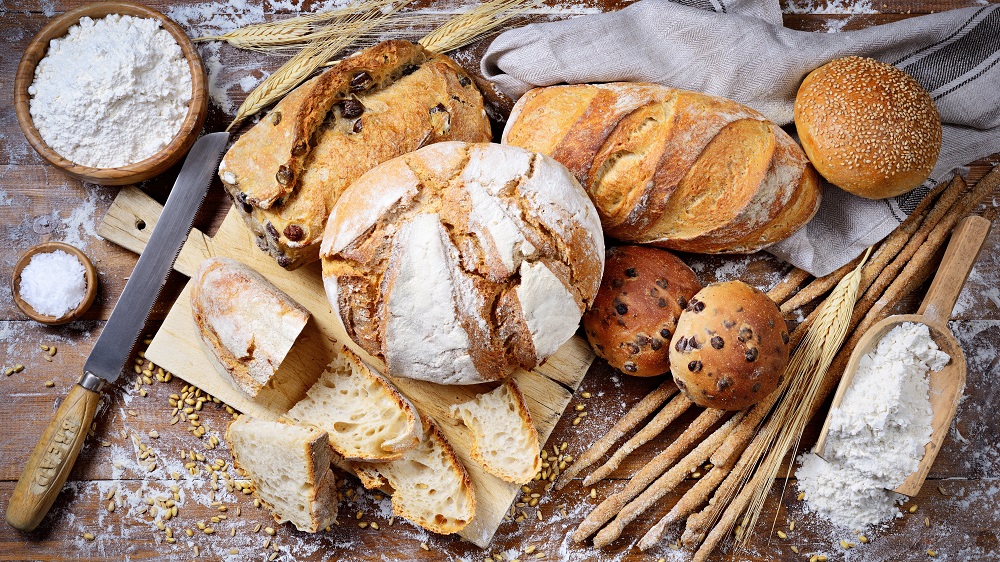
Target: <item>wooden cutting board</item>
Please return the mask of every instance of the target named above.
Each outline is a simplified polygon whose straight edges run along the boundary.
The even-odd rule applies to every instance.
[[[214,256],[230,257],[249,265],[312,312],[312,318],[275,376],[276,384],[263,390],[256,399],[251,399],[215,370],[201,347],[190,309],[188,284],[173,305],[145,353],[150,360],[244,413],[261,418],[275,419],[302,398],[334,355],[338,340],[342,341],[377,368],[383,370],[383,364],[353,343],[336,324],[324,292],[319,263],[314,263],[291,272],[285,270],[257,248],[253,236],[235,211],[229,213],[214,238],[193,229],[174,265],[174,269],[190,277],[203,259]],[[475,518],[459,535],[480,547],[487,547],[508,509],[520,492],[520,486],[505,482],[485,472],[470,458],[471,434],[448,414],[451,405],[462,402],[490,389],[487,385],[446,386],[403,378],[392,378],[398,388],[408,396],[422,414],[430,414],[438,423],[468,471],[475,490],[477,505]],[[542,443],[546,441],[587,371],[594,357],[587,343],[575,335],[541,366],[530,372],[518,371],[514,376],[524,395]],[[100,226],[99,235],[138,254],[144,248],[162,210],[162,206],[135,187],[122,188]]]

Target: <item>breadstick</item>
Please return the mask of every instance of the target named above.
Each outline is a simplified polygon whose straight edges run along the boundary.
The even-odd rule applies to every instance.
[[[784,278],[769,291],[767,292],[767,296],[774,302],[779,305],[791,296],[805,280],[811,277],[809,273],[796,267],[794,267]]]
[[[596,535],[593,542],[595,547],[602,548],[620,537],[625,527],[653,505],[658,500],[671,491],[694,469],[707,460],[733,430],[744,414],[740,412],[728,420],[669,470],[661,476],[636,498],[623,507],[614,519]]]
[[[582,454],[576,460],[560,477],[555,485],[555,490],[560,490],[577,475],[598,460],[622,437],[634,428],[643,420],[670,398],[679,391],[674,383],[668,379],[641,400],[617,422],[613,426],[605,435],[600,438]]]
[[[695,553],[692,562],[705,562],[709,556],[724,536],[726,536],[733,527],[737,518],[741,515],[752,498],[755,490],[759,488],[762,480],[765,476],[762,471],[758,471],[728,506],[724,512],[721,519],[716,523]]]
[[[941,183],[925,197],[910,216],[885,238],[864,268],[876,275],[897,255],[920,225],[928,211],[928,207],[948,188],[952,187],[955,180],[948,184]],[[861,256],[830,274],[815,280],[793,297],[781,305],[780,310],[785,314],[802,307],[825,294],[837,284],[844,276],[855,268]]]
[[[615,516],[628,502],[637,496],[651,483],[665,471],[712,426],[728,413],[722,410],[705,409],[668,448],[655,457],[634,476],[630,480],[624,489],[608,497],[589,514],[574,533],[572,537],[575,542],[582,542]]]
[[[585,478],[583,482],[584,486],[592,486],[606,477],[620,466],[621,461],[639,447],[658,435],[678,417],[692,406],[693,402],[683,394],[678,394],[640,431],[619,448],[607,462]]]
[[[697,482],[688,492],[683,495],[667,514],[656,523],[638,542],[638,547],[644,551],[661,541],[667,527],[679,521],[699,508],[728,474],[728,469],[716,466]]]

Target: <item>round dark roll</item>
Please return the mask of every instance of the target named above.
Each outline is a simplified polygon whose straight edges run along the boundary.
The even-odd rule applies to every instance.
[[[700,406],[728,410],[739,410],[756,403],[775,390],[781,382],[789,357],[789,332],[778,307],[763,292],[740,281],[711,284],[695,294],[680,317],[670,347],[671,372],[678,387],[694,402]]]
[[[677,325],[677,319],[692,297],[702,288],[693,271],[678,258],[668,251],[651,247],[628,245],[608,249],[602,282],[591,308],[583,317],[583,324],[587,337],[598,356],[604,358],[613,367],[629,375],[646,377],[662,374],[670,370],[669,344]]]

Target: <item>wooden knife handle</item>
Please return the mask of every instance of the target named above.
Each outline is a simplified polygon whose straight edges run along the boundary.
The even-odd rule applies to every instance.
[[[6,514],[6,520],[13,527],[23,531],[30,531],[36,528],[51,507],[63,486],[88,434],[100,400],[100,392],[75,384],[48,425],[30,457],[13,492]]]

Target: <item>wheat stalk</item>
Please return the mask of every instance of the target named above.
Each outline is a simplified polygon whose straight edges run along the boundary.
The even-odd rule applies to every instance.
[[[321,35],[325,38],[338,33],[350,35],[356,31],[350,19],[353,15],[376,12],[391,8],[396,0],[365,0],[342,8],[303,15],[276,21],[254,24],[240,28],[219,36],[205,36],[194,39],[195,42],[218,40],[227,42],[234,47],[250,50],[267,51],[275,48],[313,41]]]
[[[433,32],[421,39],[419,43],[428,50],[439,53],[445,53],[465,45],[483,37],[490,32],[518,15],[539,4],[539,0],[492,0],[453,18]]]
[[[233,121],[226,129],[229,130],[246,118],[275,102],[303,82],[336,54],[356,40],[357,34],[337,34],[325,39],[308,44],[281,67],[257,86],[247,97],[238,109]],[[387,12],[378,7],[366,12],[358,12],[348,15],[346,23],[356,25],[356,33],[367,31],[373,28],[390,16],[398,7]]]
[[[809,420],[811,407],[816,398],[824,380],[824,376],[846,337],[857,296],[863,268],[871,252],[870,247],[854,270],[843,278],[823,304],[812,326],[786,369],[786,376],[793,377],[784,399],[777,406],[762,431],[773,444],[758,468],[754,480],[762,484],[753,489],[751,501],[741,525],[744,531],[740,539],[742,547],[747,545],[755,527],[772,483],[788,450],[798,446],[802,431]],[[790,472],[794,463],[788,468]]]

